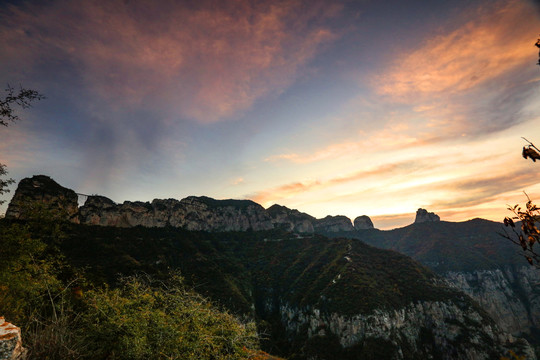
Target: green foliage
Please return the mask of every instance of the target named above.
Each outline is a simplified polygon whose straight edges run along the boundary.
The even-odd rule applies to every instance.
[[[242,359],[247,357],[247,350],[258,346],[254,323],[242,324],[231,315],[225,312],[219,311],[200,295],[186,289],[178,276],[174,276],[168,284],[152,282],[149,278],[140,276],[123,279],[121,287],[114,289],[106,288],[87,292],[88,311],[84,313],[81,329],[94,359],[145,359],[149,358],[170,359]]]
[[[30,233],[27,225],[1,223],[0,228],[0,238],[2,242],[0,249],[0,294],[0,312],[7,318],[16,323],[28,323],[32,317],[41,312],[51,305],[46,299],[50,299],[53,293],[60,292],[61,284],[56,277],[57,270],[56,261],[51,257],[47,255],[47,245],[40,240],[33,237]]]
[[[536,250],[535,246],[540,240],[540,230],[537,225],[540,218],[540,210],[529,198],[524,209],[518,205],[508,208],[514,215],[511,217],[506,217],[504,220],[504,224],[512,230],[513,235],[506,233],[502,235],[515,244],[520,246],[523,251],[523,255],[530,264],[540,267],[540,255]],[[521,222],[519,229],[522,231],[517,231],[515,222]]]
[[[9,178],[10,179],[0,179],[0,195],[2,195],[9,192],[11,190],[7,189],[7,187],[15,182],[13,179]],[[0,176],[4,176],[8,173],[4,164],[0,164]],[[4,204],[7,200],[0,200],[0,205]]]
[[[254,324],[241,322],[227,312],[220,310],[203,297],[188,289],[175,271],[153,271],[164,281],[153,280],[149,276],[125,277],[117,287],[113,281],[103,284],[103,278],[94,278],[93,284],[86,282],[81,273],[91,274],[92,270],[68,264],[60,249],[68,244],[73,235],[69,231],[80,227],[58,221],[47,221],[47,210],[35,208],[35,218],[27,222],[0,220],[0,257],[5,260],[0,263],[0,311],[8,319],[22,328],[26,345],[29,349],[31,358],[48,359],[141,359],[149,357],[167,359],[241,359],[251,357],[265,359],[265,354],[257,351],[258,341]],[[127,253],[122,252],[119,257],[131,259],[137,266],[122,269],[124,273],[140,271],[140,263]],[[102,258],[109,264],[111,259]]]
[[[347,239],[339,239],[331,240],[321,236],[315,236],[311,238],[260,242],[251,247],[250,257],[257,289],[269,289],[282,295],[282,299],[301,307],[314,306],[322,311],[335,312],[348,315],[361,313],[367,314],[376,309],[395,309],[419,300],[441,300],[453,297],[455,293],[442,286],[435,284],[433,273],[413,260],[396,252],[377,249],[358,241]]]
[[[52,257],[57,249],[62,255],[60,260],[66,269],[55,275],[64,288],[74,287],[67,281],[81,271],[89,282],[82,285],[84,298],[73,298],[71,290],[62,292],[67,296],[53,296],[56,301],[65,299],[65,306],[56,306],[58,322],[48,311],[48,321],[39,322],[40,336],[36,337],[34,349],[62,349],[55,342],[64,342],[71,352],[57,358],[76,359],[88,353],[95,359],[135,359],[147,357],[175,358],[250,358],[267,355],[256,352],[255,327],[241,324],[229,314],[219,311],[206,300],[185,287],[193,286],[198,292],[236,313],[260,318],[259,329],[271,335],[272,339],[264,342],[264,350],[301,359],[314,355],[313,351],[318,345],[339,355],[339,359],[367,358],[381,349],[395,351],[375,338],[350,349],[342,349],[326,328],[326,337],[308,341],[307,334],[292,334],[284,331],[279,315],[275,311],[281,302],[306,309],[315,307],[323,313],[335,312],[346,315],[371,312],[376,309],[394,309],[419,301],[465,301],[460,294],[440,284],[433,273],[413,260],[395,252],[378,249],[353,239],[331,239],[321,236],[297,238],[283,231],[210,233],[189,231],[173,228],[116,228],[41,221],[24,223],[32,238],[39,238],[46,246],[44,253]],[[62,336],[58,339],[52,335],[56,326],[66,326],[75,337]],[[153,281],[133,274],[151,274]],[[179,270],[186,279],[181,282],[176,275]],[[119,282],[116,274],[122,274],[128,277]],[[4,219],[1,223],[16,225]],[[401,350],[408,351],[402,343]],[[412,348],[410,354],[418,354]]]

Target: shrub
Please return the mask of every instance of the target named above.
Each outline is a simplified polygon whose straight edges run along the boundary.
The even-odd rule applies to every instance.
[[[115,289],[105,288],[88,292],[86,297],[90,308],[83,314],[81,331],[89,348],[90,359],[145,359],[149,358],[172,359],[243,359],[248,357],[248,350],[258,346],[254,323],[243,324],[229,314],[219,310],[201,296],[185,288],[180,277],[175,275],[169,284],[158,283],[145,276],[125,277],[120,287]]]

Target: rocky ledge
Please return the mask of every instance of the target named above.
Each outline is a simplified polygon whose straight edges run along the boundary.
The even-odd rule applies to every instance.
[[[365,215],[356,218],[354,226],[350,219],[344,216],[328,216],[322,219],[317,219],[305,213],[279,205],[274,205],[267,209],[250,200],[217,200],[207,197],[190,196],[181,200],[171,199],[155,199],[151,202],[128,201],[118,204],[106,197],[97,195],[88,196],[83,206],[78,207],[78,195],[72,190],[61,186],[48,176],[38,175],[21,180],[6,213],[6,218],[24,219],[32,215],[32,204],[40,204],[41,208],[48,210],[71,221],[83,224],[106,226],[127,227],[141,226],[148,227],[180,227],[190,230],[215,231],[235,231],[283,229],[302,234],[346,232],[374,228],[371,219]]]
[[[21,330],[16,326],[10,323],[5,321],[4,317],[0,317],[0,360],[21,360],[25,358],[26,350],[22,346]]]

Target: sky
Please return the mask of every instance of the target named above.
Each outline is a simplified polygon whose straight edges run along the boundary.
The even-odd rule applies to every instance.
[[[535,42],[540,35],[540,6],[531,0],[419,1],[226,0],[168,1],[114,0],[100,1],[1,1],[0,6],[0,84],[35,89],[47,97],[18,113],[22,120],[0,129],[0,163],[6,164],[9,176],[17,181],[40,173],[81,194],[102,194],[117,202],[206,195],[218,199],[252,199],[266,208],[277,203],[321,218],[327,215],[370,216],[376,228],[389,229],[412,223],[418,207],[437,213],[445,221],[463,221],[477,217],[500,221],[509,214],[506,206],[526,202],[527,197],[540,202],[540,164],[521,158],[524,137],[540,146],[540,70]],[[8,201],[17,185],[3,198]]]

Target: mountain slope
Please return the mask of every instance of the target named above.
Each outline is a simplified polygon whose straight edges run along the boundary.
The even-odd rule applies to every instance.
[[[381,248],[394,250],[408,255],[429,267],[443,277],[451,284],[477,300],[503,329],[516,335],[524,334],[535,344],[540,344],[540,271],[528,265],[516,246],[499,234],[505,230],[502,224],[481,219],[474,219],[466,222],[454,223],[441,221],[412,224],[406,227],[388,231],[372,230],[345,232],[327,235],[354,238]]]
[[[66,238],[59,244],[67,259],[75,266],[86,271],[92,281],[114,283],[116,274],[129,274],[141,271],[165,278],[170,270],[180,269],[188,282],[198,291],[238,313],[259,319],[260,328],[274,335],[265,343],[265,350],[291,358],[306,359],[316,350],[323,359],[361,358],[385,350],[391,358],[422,359],[439,350],[442,359],[468,359],[471,353],[478,359],[496,358],[506,352],[506,346],[526,348],[526,343],[510,343],[511,339],[500,330],[484,311],[464,294],[447,286],[432,272],[410,258],[392,251],[381,250],[351,239],[331,239],[318,235],[300,239],[292,234],[280,231],[252,232],[211,232],[189,231],[173,228],[120,228],[67,224]],[[319,349],[321,342],[329,345]],[[325,352],[331,348],[331,354]]]

